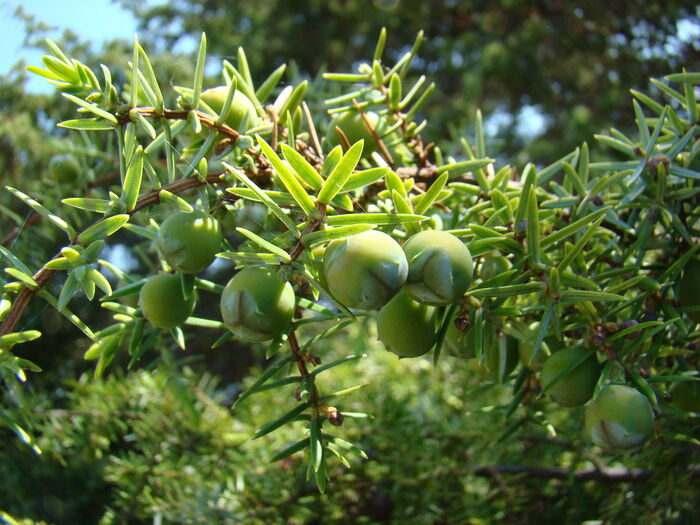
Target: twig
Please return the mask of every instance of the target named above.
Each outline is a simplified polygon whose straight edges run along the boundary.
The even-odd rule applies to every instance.
[[[479,467],[474,470],[475,475],[483,477],[494,477],[503,474],[511,475],[524,474],[533,477],[544,479],[558,479],[565,480],[572,479],[579,482],[592,480],[613,482],[644,481],[650,478],[656,473],[652,470],[642,469],[608,468],[601,469],[591,468],[571,471],[573,470],[562,468],[514,465],[496,465]],[[690,466],[687,471],[691,476],[696,477],[700,476],[700,466]]]
[[[238,132],[225,124],[216,124],[216,117],[200,110],[195,110],[200,121],[205,126],[215,130],[229,138],[234,142],[242,135]],[[161,113],[152,107],[139,107],[134,109],[143,116],[153,118],[165,118],[171,120],[186,120],[191,110],[172,110],[164,109]],[[124,125],[132,121],[128,113],[117,117],[119,124]]]
[[[12,303],[10,310],[0,327],[0,335],[5,335],[12,332],[31,299],[53,278],[57,271],[43,267],[32,276],[37,285],[31,288],[24,286]],[[173,182],[158,189],[152,190],[144,194],[129,213],[131,215],[149,206],[160,202],[159,191],[165,190],[176,194],[208,184],[220,184],[224,183],[221,179],[222,171],[207,175],[203,180],[196,177],[191,177]],[[88,229],[110,217],[106,216],[94,222]],[[51,260],[61,257],[61,253],[57,253]],[[77,244],[77,237],[71,241],[71,245]]]
[[[312,119],[309,108],[305,101],[302,103],[302,107],[305,117],[307,121],[313,144],[314,149],[322,164],[324,158],[320,143],[315,126]]]
[[[379,150],[380,153],[388,163],[389,165],[393,166],[394,162],[393,158],[383,141],[379,136],[360,105],[353,97],[353,103],[355,107],[360,114],[366,128],[370,133]]]
[[[41,214],[33,212],[29,217],[23,224],[21,228],[17,227],[5,236],[0,244],[1,245],[6,247],[10,245],[23,229],[27,227],[37,223],[41,218]]]
[[[303,251],[304,247],[302,240],[304,236],[317,230],[322,225],[325,218],[327,206],[318,202],[317,207],[320,213],[320,217],[310,222],[304,230],[296,244],[290,253],[291,262],[295,261],[300,256]]]

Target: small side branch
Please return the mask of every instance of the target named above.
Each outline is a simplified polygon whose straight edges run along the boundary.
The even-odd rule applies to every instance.
[[[58,271],[42,267],[32,277],[38,286],[31,288],[24,286],[13,301],[9,312],[0,327],[0,335],[5,335],[13,332],[15,327],[32,298],[54,277]],[[220,179],[222,172],[208,174],[203,180],[196,177],[191,177],[173,182],[162,187],[145,193],[137,202],[134,208],[128,213],[132,214],[149,206],[160,202],[159,191],[165,190],[176,194],[205,185],[225,183]],[[103,217],[91,225],[89,228],[101,222],[108,217]],[[60,252],[52,260],[61,256]],[[76,243],[75,239],[72,244]]]
[[[170,120],[186,120],[191,110],[171,110],[165,109],[159,112],[156,108],[150,107],[139,107],[134,109],[144,117],[155,118],[164,118]],[[234,142],[240,137],[240,133],[225,124],[216,125],[216,117],[210,114],[199,110],[195,110],[200,121],[204,126],[215,130],[229,138]],[[129,114],[127,113],[118,117],[118,121],[120,125],[124,125],[131,121]]]
[[[571,479],[578,482],[591,481],[591,480],[611,482],[636,482],[648,480],[656,473],[652,470],[642,469],[608,468],[602,469],[592,468],[571,471],[573,470],[562,468],[513,465],[478,466],[474,471],[475,475],[483,477],[493,477],[503,475],[513,475],[524,474],[528,476],[543,479],[555,479],[566,480]],[[690,466],[687,471],[692,477],[700,477],[700,466]]]

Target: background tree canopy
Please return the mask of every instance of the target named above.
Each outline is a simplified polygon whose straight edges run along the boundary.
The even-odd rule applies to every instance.
[[[516,387],[481,381],[460,357],[444,355],[435,367],[426,359],[398,360],[383,348],[366,324],[351,325],[322,350],[325,364],[352,352],[370,354],[355,365],[335,369],[324,389],[337,391],[365,376],[373,379],[343,407],[349,413],[371,412],[372,422],[347,417],[342,436],[363,446],[367,457],[351,455],[352,469],[334,461],[326,495],[322,495],[307,481],[305,460],[296,454],[271,464],[269,458],[299,437],[287,425],[265,439],[249,441],[258,426],[283,414],[294,392],[288,387],[282,404],[278,389],[258,393],[256,400],[229,411],[232,401],[265,373],[265,348],[229,343],[226,348],[210,349],[218,334],[193,326],[187,349],[148,356],[127,372],[132,356],[119,353],[105,378],[93,378],[94,364],[82,359],[91,344],[68,320],[36,300],[22,319],[21,330],[41,329],[43,338],[18,346],[17,354],[43,367],[25,386],[3,385],[0,416],[29,430],[44,454],[38,456],[5,426],[0,426],[0,486],[13,489],[0,491],[0,522],[61,524],[176,523],[419,523],[608,523],[688,523],[697,512],[698,419],[690,414],[664,420],[665,441],[637,456],[601,456],[581,433],[583,411],[533,409],[524,419],[506,418]],[[463,155],[460,137],[473,136],[476,109],[483,111],[490,155],[502,163],[549,165],[609,126],[637,134],[629,89],[649,91],[649,79],[680,70],[700,71],[700,11],[696,2],[585,2],[357,0],[292,2],[285,0],[179,0],[167,2],[120,0],[140,21],[139,41],[147,51],[161,87],[192,84],[197,41],[205,31],[210,55],[236,62],[238,46],[244,46],[256,87],[281,63],[292,62],[281,85],[310,81],[306,99],[317,122],[329,121],[323,100],[341,92],[321,78],[322,71],[357,72],[370,58],[381,27],[387,27],[386,63],[393,64],[409,50],[417,32],[424,31],[425,41],[404,82],[409,87],[423,74],[437,87],[419,113],[429,119],[425,142],[437,142],[445,157]],[[56,128],[56,122],[76,118],[75,107],[57,94],[30,94],[24,89],[27,74],[22,63],[0,79],[0,182],[59,206],[65,195],[103,198],[119,185],[118,148],[110,138]],[[50,224],[4,190],[0,192],[0,242],[32,267],[41,267],[64,244]],[[56,39],[64,51],[99,72],[99,63],[108,64],[115,82],[129,95],[131,42],[113,40],[99,50],[72,33]],[[154,271],[154,250],[133,233],[119,232],[105,258],[130,264],[133,275],[144,276]],[[678,235],[675,222],[658,235],[654,265],[671,265],[697,237]],[[48,176],[48,158],[65,152],[79,157],[85,177],[71,186]],[[79,293],[70,305],[86,322],[99,326],[111,322],[114,312],[92,310]],[[30,45],[41,46],[48,27],[20,11]],[[688,355],[686,374],[698,369],[697,333],[692,332],[679,355]],[[698,148],[687,140],[679,150],[688,172],[697,170]],[[625,158],[624,152],[590,146],[591,161]],[[221,84],[219,62],[209,61],[204,86]],[[679,190],[686,205],[697,204],[695,180]],[[86,225],[88,213],[61,209],[71,221]],[[202,300],[197,315],[218,312],[218,302]],[[166,106],[175,107],[177,94],[168,88]],[[230,267],[209,272],[221,282]],[[681,218],[691,225],[697,207]],[[624,237],[624,223],[610,228]],[[585,264],[577,272],[586,286]],[[672,351],[666,361],[676,367]]]
[[[465,128],[478,107],[490,116],[504,155],[511,157],[522,151],[534,162],[546,163],[567,153],[585,138],[607,127],[627,127],[633,116],[628,89],[644,89],[650,77],[660,76],[680,65],[690,68],[700,60],[697,29],[698,7],[694,1],[565,2],[502,0],[487,2],[464,0],[361,0],[290,2],[283,0],[238,0],[226,2],[189,0],[152,5],[139,0],[121,0],[139,19],[143,34],[156,49],[167,50],[203,31],[207,32],[212,53],[221,57],[234,56],[236,47],[244,45],[252,63],[278,65],[291,56],[303,75],[314,76],[325,67],[332,71],[350,70],[366,57],[381,27],[386,27],[389,35],[388,55],[397,60],[420,29],[425,32],[426,42],[414,67],[420,73],[435,74],[438,89],[424,110],[430,116],[430,137],[443,142]],[[528,122],[535,112],[543,124]]]

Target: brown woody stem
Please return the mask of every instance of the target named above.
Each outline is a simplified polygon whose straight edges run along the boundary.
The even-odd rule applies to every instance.
[[[608,468],[601,469],[595,468],[582,469],[574,471],[564,468],[512,465],[480,466],[473,471],[476,476],[491,477],[503,474],[513,475],[522,474],[532,477],[547,479],[558,479],[563,480],[572,479],[579,482],[593,480],[612,482],[645,481],[655,475],[653,470],[640,469]],[[692,465],[687,472],[694,477],[700,476],[700,468]]]

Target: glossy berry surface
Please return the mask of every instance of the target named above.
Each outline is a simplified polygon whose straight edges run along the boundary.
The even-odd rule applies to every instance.
[[[389,351],[401,357],[416,357],[427,353],[434,345],[437,337],[434,318],[434,308],[417,302],[410,298],[405,291],[401,291],[379,310],[377,321],[377,329],[379,339]]]
[[[162,273],[148,279],[141,289],[139,301],[144,317],[154,326],[164,329],[172,329],[184,322],[193,312],[197,296],[194,292],[186,299],[183,293],[180,275]]]
[[[689,307],[700,306],[700,261],[690,261],[684,266],[683,275],[680,281],[679,288],[680,295],[679,299],[682,307]],[[687,314],[695,323],[700,323],[700,310],[692,311]]]
[[[364,139],[363,156],[367,156],[376,150],[376,143],[371,133],[365,124],[361,114],[356,111],[348,111],[343,113],[332,121],[330,127],[328,136],[332,145],[341,144],[341,140],[336,130],[336,127],[340,128],[343,132],[351,145]],[[371,111],[364,113],[373,128],[380,137],[383,132],[383,122],[377,113]]]
[[[541,381],[543,388],[547,388],[551,398],[561,405],[569,407],[584,405],[592,396],[600,374],[600,367],[596,359],[595,354],[584,348],[574,347],[561,350],[551,355],[544,363],[541,374]],[[548,388],[548,385],[556,380],[555,384]],[[569,370],[573,365],[574,369]]]
[[[674,383],[670,389],[672,399],[671,403],[676,409],[687,412],[700,413],[700,381],[679,381]]]
[[[479,276],[484,280],[490,279],[510,269],[511,265],[506,257],[498,255],[499,256],[488,256],[483,259],[479,268]]]
[[[398,243],[388,235],[378,231],[372,230],[343,239],[333,241],[326,249],[323,262],[323,273],[329,289],[334,298],[347,307],[368,310],[379,309],[398,293],[405,282],[408,272],[408,265],[403,251]]]
[[[167,217],[161,225],[157,239],[157,245],[161,253],[170,266],[180,272],[190,274],[199,273],[208,267],[213,261],[216,255],[220,250],[223,237],[219,221],[198,209],[190,213],[178,211]]]
[[[612,384],[604,387],[596,398],[587,406],[585,414],[585,427],[594,444],[610,451],[627,451],[635,449],[645,442],[654,433],[654,413],[650,403],[644,395],[634,388],[623,385]]]
[[[518,360],[517,340],[511,336],[495,337],[492,330],[484,330],[483,336],[484,340],[483,344],[484,358],[483,362],[477,364],[477,370],[480,375],[486,379],[496,382],[503,382],[517,366]]]
[[[550,343],[556,342],[550,338],[546,338],[541,343],[539,350],[535,353],[537,338],[539,334],[540,326],[540,322],[536,322],[529,325],[526,339],[519,341],[518,347],[519,357],[522,364],[534,371],[540,371],[546,361],[552,354],[550,347]]]
[[[458,356],[470,359],[475,357],[474,329],[468,328],[462,331],[458,329],[454,322],[450,322],[443,343],[443,348],[450,354],[454,356]]]
[[[79,162],[73,155],[67,154],[53,156],[49,162],[49,171],[52,177],[59,182],[66,183],[73,182],[79,178],[81,172],[81,168]]]
[[[236,90],[228,112],[223,121],[230,127],[236,131],[243,132],[248,128],[254,127],[257,123],[257,115],[255,107],[248,97],[240,91]],[[201,99],[214,111],[218,114],[222,111],[229,90],[228,86],[219,86],[205,90],[201,94]],[[246,129],[241,129],[241,125],[246,122]]]
[[[444,306],[452,303],[463,296],[472,280],[473,268],[472,258],[465,244],[452,234],[443,231],[427,230],[414,235],[402,246],[409,266],[406,288],[408,294],[416,300],[423,303],[438,306]]]
[[[277,337],[290,325],[295,307],[295,295],[290,282],[280,282],[275,268],[267,266],[251,266],[239,271],[229,282],[222,293],[220,306],[223,321],[232,333],[244,340],[256,342],[265,341]]]

